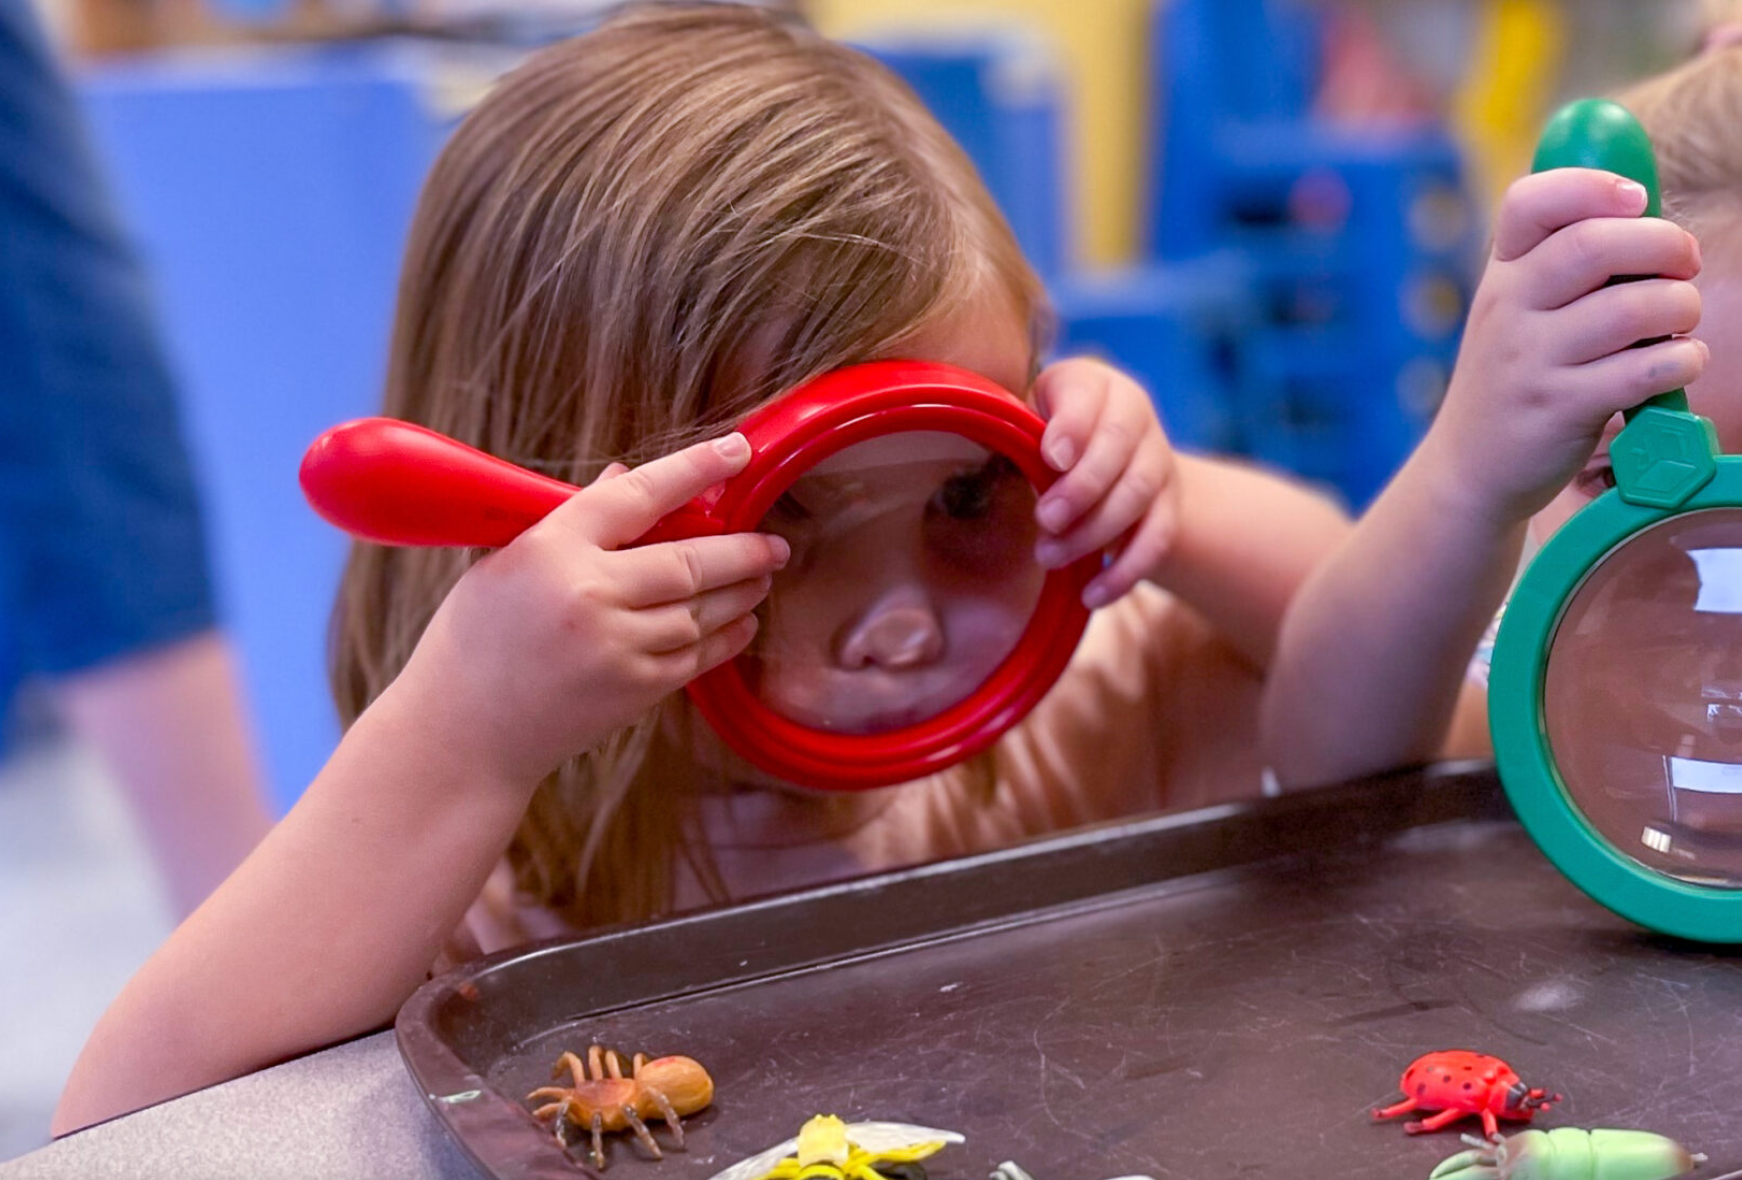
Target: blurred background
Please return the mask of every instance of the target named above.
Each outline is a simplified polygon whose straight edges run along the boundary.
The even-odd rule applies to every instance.
[[[1052,289],[1061,351],[1100,353],[1140,377],[1180,446],[1250,456],[1331,488],[1356,510],[1372,497],[1422,432],[1443,391],[1480,260],[1491,199],[1525,167],[1541,119],[1563,97],[1602,92],[1688,56],[1720,7],[1694,0],[815,0],[789,5],[882,59],[906,79],[968,149]],[[584,28],[604,6],[586,0],[38,0],[87,124],[101,179],[143,264],[176,378],[220,620],[238,669],[245,732],[268,815],[283,814],[338,737],[323,670],[325,624],[345,545],[303,506],[294,476],[303,447],[326,426],[376,410],[400,248],[422,176],[455,120],[532,46]],[[166,884],[166,855],[108,757],[72,732],[24,667],[4,667],[20,646],[0,580],[0,685],[22,682],[8,705],[0,797],[0,1161],[41,1145],[62,1079],[96,1016],[188,902]]]

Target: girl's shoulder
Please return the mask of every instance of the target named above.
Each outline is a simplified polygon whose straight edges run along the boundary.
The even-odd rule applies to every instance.
[[[998,798],[1025,817],[1024,828],[1043,832],[1145,811],[1196,805],[1258,793],[1261,787],[1257,721],[1263,677],[1202,616],[1174,596],[1146,583],[1095,615],[1071,663],[1042,703],[1000,743],[995,758]]]
[[[1166,720],[1176,716],[1180,707],[1203,695],[1238,712],[1244,693],[1229,691],[1233,684],[1257,687],[1263,676],[1196,610],[1176,596],[1145,581],[1118,602],[1097,612],[1059,683],[1034,715],[1042,726],[1052,721],[1054,712],[1071,714],[1073,702],[1095,701],[1100,704],[1144,710],[1151,719]]]

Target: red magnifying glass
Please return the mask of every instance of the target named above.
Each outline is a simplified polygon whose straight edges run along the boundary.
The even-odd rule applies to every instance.
[[[730,748],[762,770],[796,784],[839,791],[907,782],[958,763],[985,749],[1039,703],[1069,662],[1088,620],[1081,593],[1102,564],[1098,554],[1049,572],[1034,562],[1034,505],[1057,476],[1039,454],[1045,422],[1008,390],[976,374],[934,362],[887,361],[842,368],[786,393],[742,422],[753,455],[744,471],[665,518],[636,544],[746,531],[777,532],[793,545],[793,559],[775,580],[750,650],[688,684],[686,693]],[[579,490],[410,423],[376,417],[335,426],[312,444],[300,470],[304,493],[322,517],[362,540],[397,546],[503,547]]]

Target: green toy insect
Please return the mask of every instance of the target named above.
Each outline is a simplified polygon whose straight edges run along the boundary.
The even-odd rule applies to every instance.
[[[1463,1138],[1473,1148],[1446,1159],[1430,1175],[1430,1180],[1668,1180],[1683,1176],[1705,1162],[1705,1157],[1691,1153],[1674,1140],[1648,1132],[1628,1130],[1557,1128],[1548,1131],[1530,1130],[1502,1140],[1488,1141],[1470,1135]],[[1732,1172],[1711,1180],[1738,1180],[1742,1172]]]
[[[1711,423],[1689,411],[1685,392],[1677,388],[1636,407],[1609,449],[1616,485],[1579,512],[1546,543],[1519,582],[1506,608],[1494,649],[1488,703],[1498,769],[1519,819],[1545,854],[1574,884],[1623,917],[1672,935],[1711,942],[1742,942],[1742,456],[1721,455]],[[1561,110],[1542,134],[1534,168],[1593,167],[1628,176],[1648,189],[1647,215],[1659,215],[1657,169],[1649,138],[1631,114],[1614,102],[1586,100]]]

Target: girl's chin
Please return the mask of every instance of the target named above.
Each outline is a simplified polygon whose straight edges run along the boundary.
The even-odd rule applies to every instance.
[[[790,783],[756,771],[752,781],[744,781],[739,784],[745,789],[767,791],[789,796],[808,799],[838,799],[846,796],[842,791]]]
[[[712,779],[726,792],[765,792],[790,798],[817,801],[841,801],[876,796],[878,791],[853,790],[846,791],[790,782],[758,767],[732,750],[699,716],[692,714],[686,718],[687,738],[681,736],[682,729],[668,729],[668,736],[687,745],[695,768],[706,778]]]
[[[767,792],[800,799],[841,801],[874,793],[861,790],[843,790],[791,782],[759,768],[734,754],[728,753],[726,763],[719,769],[732,790]]]
[[[727,792],[751,791],[775,793],[793,797],[814,798],[838,796],[839,792],[792,783],[759,768],[734,752],[711,730],[702,725],[692,740],[692,755],[698,767],[714,776]]]

